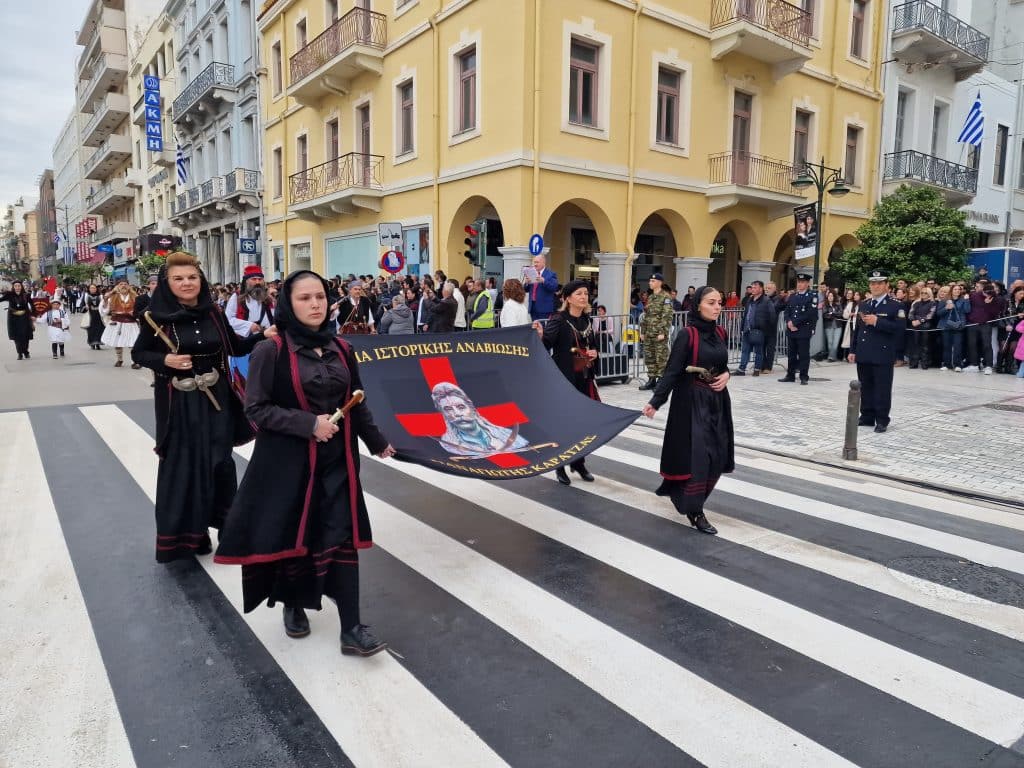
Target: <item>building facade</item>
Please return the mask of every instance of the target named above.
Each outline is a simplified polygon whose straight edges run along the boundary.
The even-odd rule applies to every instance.
[[[38,216],[37,211],[34,207],[25,211],[22,218],[24,224],[23,231],[19,238],[19,262],[28,265],[28,274],[30,279],[36,281],[41,277],[40,264],[39,235]]]
[[[188,178],[177,186],[171,221],[184,233],[185,246],[197,254],[211,282],[237,281],[245,265],[259,259],[249,246],[262,240],[260,150],[255,13],[252,0],[169,0],[166,11],[175,23],[175,67],[180,89],[171,106],[173,128],[185,159]]]
[[[128,84],[129,63],[140,40],[161,9],[162,0],[92,0],[77,36],[77,43],[84,48],[77,65],[77,106],[82,115],[81,144],[95,149],[83,160],[83,184],[86,190],[85,217],[97,217],[95,229],[90,236],[90,247],[113,262],[115,277],[126,273],[129,262],[135,258],[134,241],[138,234],[138,226],[135,220],[135,194],[139,181],[139,171],[133,168],[133,142]]]
[[[73,263],[79,250],[76,226],[84,216],[85,198],[82,171],[83,154],[80,133],[83,126],[81,114],[75,104],[64,124],[53,147],[54,191],[57,226],[62,235],[59,257],[64,263]],[[88,243],[83,243],[82,251],[86,253]]]
[[[58,230],[55,203],[54,174],[52,169],[46,169],[39,177],[39,195],[36,207],[37,243],[37,250],[40,261],[40,273],[47,275],[55,275],[59,248],[56,237]]]
[[[2,234],[3,260],[17,271],[29,272],[28,251],[26,240],[26,227],[25,216],[27,212],[34,209],[36,200],[22,196],[6,207],[2,224]]]
[[[790,186],[796,172],[808,159],[843,168],[853,191],[840,202],[826,199],[821,260],[855,242],[851,235],[869,213],[879,185],[876,166],[880,120],[883,9],[863,0],[748,3],[726,0],[698,4],[676,0],[655,7],[607,0],[442,2],[440,12],[417,1],[345,4],[318,0],[265,1],[258,19],[262,54],[268,253],[265,269],[279,273],[307,265],[329,274],[378,272],[377,222],[401,223],[408,269],[425,273],[439,268],[457,276],[472,271],[464,256],[464,227],[480,218],[488,220],[487,274],[519,276],[532,233],[541,234],[559,278],[599,277],[602,302],[621,309],[628,284],[660,269],[680,287],[709,281],[729,291],[758,277],[789,281],[794,246],[793,206],[811,201]]]
[[[132,172],[128,182],[135,190],[134,219],[138,226],[138,236],[135,242],[135,252],[140,256],[181,247],[181,231],[172,223],[173,207],[176,191],[176,147],[170,113],[180,85],[175,57],[174,23],[170,16],[162,12],[144,35],[129,64],[128,91],[132,103],[131,132],[133,139]]]

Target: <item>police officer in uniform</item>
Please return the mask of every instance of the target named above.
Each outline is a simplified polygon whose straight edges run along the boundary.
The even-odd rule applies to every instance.
[[[788,366],[787,375],[778,381],[783,382],[795,382],[798,370],[801,385],[807,385],[809,381],[810,343],[818,318],[818,297],[816,292],[808,291],[812,275],[805,270],[799,270],[796,275],[797,281],[797,291],[789,297],[785,305],[784,318],[786,323],[788,346]]]
[[[890,422],[890,414],[894,364],[896,357],[896,342],[900,334],[904,333],[906,325],[906,313],[900,304],[888,296],[888,277],[881,270],[874,270],[869,276],[870,297],[859,305],[856,330],[852,337],[848,358],[849,362],[856,363],[858,377],[861,387],[861,411],[858,425],[863,426],[873,426],[875,432],[884,433]]]
[[[654,273],[649,280],[651,290],[644,313],[641,329],[645,360],[649,380],[639,390],[654,390],[665,368],[669,354],[669,336],[674,315],[673,301],[669,293],[663,290],[664,283],[662,273]]]

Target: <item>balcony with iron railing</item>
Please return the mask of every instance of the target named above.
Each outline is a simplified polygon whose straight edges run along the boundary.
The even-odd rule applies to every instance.
[[[86,213],[94,215],[106,215],[134,200],[134,193],[123,178],[117,178],[95,189],[86,199]]]
[[[213,61],[200,74],[189,83],[173,102],[172,117],[176,125],[199,124],[219,102],[233,103],[237,92],[233,65]]]
[[[85,108],[86,103],[90,104],[98,100],[104,94],[126,84],[129,66],[128,56],[114,53],[102,53],[97,59],[91,70],[91,77],[88,81],[87,87],[79,91],[79,105],[82,111],[92,111]]]
[[[711,45],[712,59],[718,60],[735,53],[772,65],[775,80],[800,69],[814,55],[810,45],[810,38],[813,32],[813,17],[811,13],[785,0],[712,0],[711,17]]]
[[[237,168],[224,176],[224,197],[259,194],[261,188],[260,171],[241,168]]]
[[[989,37],[939,6],[926,0],[912,0],[893,7],[892,44],[893,55],[901,62],[924,64],[941,64],[949,66],[954,72],[957,81],[961,81],[983,70],[988,57],[990,44]]]
[[[348,12],[291,57],[289,63],[289,81],[288,94],[304,106],[314,106],[327,94],[347,93],[353,79],[364,73],[380,76],[383,70],[383,56],[387,41],[387,20],[384,14],[357,7]]]
[[[113,9],[104,8],[99,18],[99,23],[94,26],[92,32],[84,46],[80,61],[84,61],[100,52],[106,52],[124,55],[128,55],[126,27],[126,17],[125,12]]]
[[[359,210],[380,213],[383,188],[381,175],[383,164],[383,156],[361,153],[350,153],[289,176],[289,210],[308,220],[323,218],[334,218],[341,214],[356,214]]]
[[[82,133],[82,144],[86,146],[97,147],[124,121],[128,114],[128,98],[126,94],[110,92],[94,103],[92,109],[92,116]]]
[[[949,204],[956,206],[963,205],[973,199],[977,192],[978,170],[947,160],[915,150],[903,150],[885,154],[883,173],[883,193],[890,193],[903,184],[928,187],[939,191]]]
[[[122,165],[132,157],[131,137],[115,134],[107,137],[96,150],[85,162],[83,166],[83,178],[104,181]]]
[[[138,229],[132,221],[114,221],[108,222],[94,232],[90,237],[89,241],[92,246],[108,243],[115,243],[135,238],[138,234]]]
[[[740,151],[731,151],[709,155],[709,187],[705,194],[709,202],[709,211],[713,213],[740,204],[748,204],[764,208],[784,210],[804,201],[803,195],[793,187],[792,182],[801,170],[789,162]]]

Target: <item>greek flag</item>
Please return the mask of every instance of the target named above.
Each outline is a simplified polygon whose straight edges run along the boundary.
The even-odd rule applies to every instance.
[[[177,182],[179,186],[183,186],[187,183],[188,177],[188,161],[180,144],[177,144],[176,155]]]
[[[55,232],[53,235],[53,241],[55,245],[59,245],[60,241],[60,236],[59,232]]]
[[[981,147],[984,129],[984,114],[982,110],[980,91],[979,91],[966,119],[962,130],[956,142]]]

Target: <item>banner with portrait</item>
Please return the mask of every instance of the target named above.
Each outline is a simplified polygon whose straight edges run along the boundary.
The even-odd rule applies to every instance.
[[[451,334],[381,335],[345,336],[354,350],[367,403],[379,428],[397,450],[397,458],[451,474],[497,480],[519,479],[545,473],[584,457],[616,436],[639,416],[639,412],[602,404],[583,395],[568,382],[551,359],[536,332],[530,325],[512,328]]]
[[[795,227],[795,260],[801,260],[814,257],[818,236],[817,205],[812,203],[796,207],[794,211]]]

